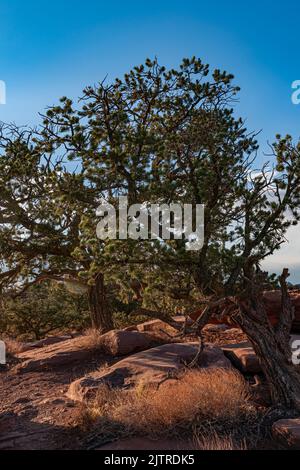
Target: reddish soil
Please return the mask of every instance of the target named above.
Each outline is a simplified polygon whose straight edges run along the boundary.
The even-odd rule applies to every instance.
[[[74,426],[75,421],[81,405],[66,398],[65,393],[73,380],[101,366],[101,360],[96,364],[90,364],[90,368],[74,367],[70,370],[56,370],[47,372],[16,374],[13,369],[5,371],[0,371],[0,450],[9,449],[15,450],[42,449],[80,449],[82,445],[80,439],[80,434]],[[103,364],[108,362],[108,358],[103,356]]]
[[[82,405],[72,401],[66,397],[66,393],[69,388],[70,383],[90,372],[98,369],[105,364],[110,365],[119,359],[101,355],[96,358],[85,361],[87,368],[77,364],[60,366],[54,369],[35,372],[16,373],[16,361],[9,363],[6,369],[0,369],[0,450],[55,449],[78,449],[87,448],[87,436],[82,434],[76,426],[77,418],[82,409]],[[241,342],[245,339],[243,333],[236,329],[224,331],[220,328],[208,327],[204,333],[205,341],[220,344],[230,342]],[[260,383],[253,391],[257,402],[262,404],[266,395]],[[97,444],[92,447],[97,448]]]

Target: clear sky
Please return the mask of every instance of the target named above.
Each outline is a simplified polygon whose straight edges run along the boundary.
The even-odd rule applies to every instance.
[[[7,105],[0,105],[0,121],[14,121],[18,124],[38,124],[38,111],[55,103],[60,96],[67,95],[75,98],[80,95],[84,86],[95,83],[108,75],[109,80],[121,75],[133,66],[142,63],[146,57],[158,57],[160,62],[175,67],[183,57],[195,55],[211,65],[235,74],[237,84],[241,86],[240,101],[236,106],[236,112],[245,118],[250,130],[261,130],[260,138],[261,148],[260,161],[268,158],[263,154],[268,150],[267,141],[273,142],[275,133],[289,133],[298,139],[300,135],[300,107],[291,103],[291,83],[295,80],[300,80],[300,2],[295,0],[276,2],[269,0],[238,1],[154,0],[103,1],[99,0],[63,0],[41,1],[0,0],[0,80],[6,81],[7,93]],[[291,269],[294,280],[300,281],[300,229],[296,228],[289,235],[290,243],[269,261],[268,267],[278,270],[286,263]]]

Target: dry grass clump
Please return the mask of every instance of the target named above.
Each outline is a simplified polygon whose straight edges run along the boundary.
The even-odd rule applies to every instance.
[[[204,433],[195,436],[193,440],[196,450],[208,450],[206,451],[215,450],[225,451],[232,450],[247,450],[247,445],[245,440],[238,441],[231,435],[227,435],[220,436],[214,431]]]
[[[100,331],[94,328],[89,328],[84,332],[83,341],[84,346],[92,350],[97,350],[102,349],[103,344],[102,343],[102,337],[101,339],[102,334]]]
[[[118,430],[119,436],[133,435],[153,437],[162,436],[189,437],[212,431],[222,435],[238,431],[246,423],[253,422],[257,414],[255,407],[250,403],[247,386],[240,374],[232,370],[218,369],[201,369],[187,371],[177,380],[166,381],[156,390],[141,385],[130,391],[111,389],[105,385],[100,388],[96,400],[82,411],[79,422],[81,428],[90,429],[92,423],[96,424],[97,430],[103,435],[113,429]]]
[[[87,405],[83,403],[76,419],[76,425],[85,432],[90,431],[96,423],[100,428],[99,430],[101,434],[105,433],[105,429],[107,424],[107,432],[110,433],[113,426],[114,428],[114,421],[110,418],[112,410],[119,404],[121,405],[126,403],[127,392],[116,389],[112,389],[105,384],[102,384],[99,388],[96,399],[92,403]],[[122,431],[120,423],[116,422],[116,428],[122,433]]]
[[[220,369],[208,370],[187,371],[181,379],[171,383],[166,382],[157,390],[147,390],[143,391],[137,390],[132,394],[127,396],[124,403],[118,399],[112,407],[113,418],[118,421],[141,432],[155,434],[165,432],[169,432],[175,428],[194,428],[206,421],[210,422],[215,421],[222,423],[236,423],[245,412],[248,396],[247,388],[244,381],[236,372]]]

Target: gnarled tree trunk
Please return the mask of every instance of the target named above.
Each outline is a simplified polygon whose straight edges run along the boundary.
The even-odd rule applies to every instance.
[[[300,375],[299,366],[293,365],[291,359],[292,353],[286,342],[282,343],[278,338],[272,326],[268,327],[252,322],[244,314],[238,314],[235,318],[238,324],[248,337],[252,345],[254,350],[260,361],[262,369],[267,379],[270,389],[273,404],[283,406],[287,408],[294,408],[300,411]]]
[[[88,291],[90,313],[91,317],[92,327],[101,331],[101,332],[105,332],[113,329],[113,323],[111,314],[107,300],[105,290],[104,277],[102,273],[98,273],[94,280],[94,285],[90,286]]]
[[[262,289],[253,283],[249,286],[248,299],[238,301],[238,312],[234,315],[235,320],[248,337],[260,361],[262,369],[269,383],[272,400],[275,405],[280,405],[287,408],[292,408],[300,411],[300,367],[292,363],[292,352],[290,346],[290,333],[291,327],[294,317],[294,310],[288,292],[286,281],[289,274],[286,268],[280,277],[281,291],[281,311],[278,323],[276,326],[271,325],[264,304],[260,289]]]
[[[289,271],[285,268],[280,278],[281,288],[281,310],[278,323],[274,326],[270,321],[267,314],[262,294],[262,282],[249,281],[247,292],[242,297],[226,298],[211,303],[202,313],[196,322],[197,329],[200,340],[202,327],[210,320],[212,314],[220,319],[228,314],[234,320],[248,337],[260,361],[262,369],[268,381],[273,404],[285,408],[300,411],[300,366],[292,364],[292,353],[290,345],[290,335],[291,327],[294,317],[294,310],[289,295],[286,283]]]

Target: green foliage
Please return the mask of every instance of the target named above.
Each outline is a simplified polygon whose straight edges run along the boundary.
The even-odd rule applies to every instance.
[[[103,81],[93,87],[86,87],[78,104],[64,96],[57,105],[49,108],[40,126],[34,131],[13,126],[2,126],[0,136],[0,210],[0,287],[3,295],[25,290],[37,282],[48,279],[69,280],[90,293],[94,290],[98,274],[104,275],[107,291],[114,289],[114,297],[129,305],[135,298],[134,284],[138,280],[143,286],[143,299],[146,304],[172,312],[189,307],[203,295],[232,293],[241,288],[245,277],[251,277],[255,269],[259,269],[261,261],[280,247],[289,226],[299,222],[300,188],[300,146],[289,136],[279,137],[273,147],[275,164],[270,163],[257,172],[253,171],[258,146],[255,135],[246,129],[242,119],[236,117],[232,107],[239,89],[234,83],[232,74],[218,70],[212,70],[198,58],[183,59],[177,70],[169,69],[150,59],[110,83]],[[203,248],[197,252],[186,251],[186,240],[170,240],[166,242],[131,240],[113,240],[99,241],[96,237],[96,210],[102,197],[115,206],[119,195],[127,195],[129,202],[205,204],[205,235]]]
[[[45,283],[41,285],[35,285],[31,287],[22,295],[14,299],[8,299],[3,303],[0,313],[0,334],[27,340],[41,339],[50,334],[82,330],[89,325],[89,315],[87,303],[85,296],[76,296],[69,294],[63,286],[52,283]]]

